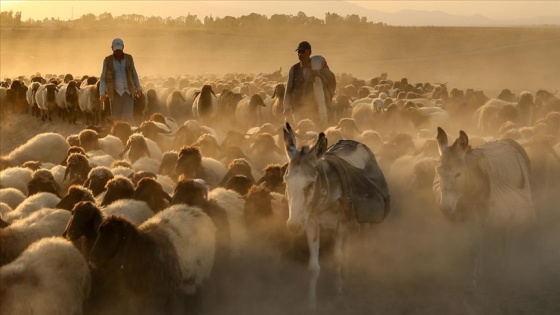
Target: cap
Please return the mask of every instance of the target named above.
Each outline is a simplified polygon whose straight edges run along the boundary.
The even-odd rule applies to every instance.
[[[124,44],[121,38],[115,38],[112,42],[112,47],[113,51],[116,50],[123,50],[124,48]]]
[[[296,50],[296,51],[299,50],[311,50],[311,46],[309,42],[305,41],[301,41],[303,42],[300,42]]]

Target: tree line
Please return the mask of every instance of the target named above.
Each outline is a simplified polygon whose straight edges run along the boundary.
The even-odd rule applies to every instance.
[[[107,12],[97,15],[91,13],[85,14],[75,20],[61,20],[57,18],[46,18],[42,20],[27,19],[22,21],[22,12],[2,11],[0,15],[0,25],[6,27],[26,27],[50,25],[61,26],[82,26],[86,27],[99,26],[162,27],[178,27],[195,29],[218,28],[239,28],[273,26],[324,25],[349,26],[386,26],[386,23],[368,21],[367,17],[356,14],[351,14],[344,16],[334,13],[327,12],[324,19],[306,15],[302,10],[295,15],[275,14],[269,17],[263,14],[253,13],[238,17],[228,16],[220,17],[206,16],[201,19],[197,16],[189,13],[185,16],[173,17],[147,16],[136,14],[124,14],[116,17]]]

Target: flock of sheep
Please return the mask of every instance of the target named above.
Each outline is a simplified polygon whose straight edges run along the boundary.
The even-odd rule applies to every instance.
[[[142,77],[144,97],[135,101],[135,124],[109,121],[108,104],[99,103],[98,79],[89,76],[75,81],[72,75],[23,78],[3,81],[0,90],[1,118],[9,120],[11,115],[35,115],[43,120],[62,120],[89,125],[77,134],[63,135],[54,132],[39,134],[0,159],[0,283],[0,314],[173,314],[198,309],[197,299],[203,287],[227,278],[228,268],[247,252],[265,249],[280,259],[295,249],[293,236],[285,228],[288,213],[283,177],[288,161],[283,149],[282,124],[288,118],[282,114],[286,77],[278,72],[262,75],[230,74],[219,76]],[[495,139],[512,139],[523,145],[531,160],[533,197],[537,210],[546,208],[560,190],[560,99],[545,90],[515,94],[507,89],[489,99],[482,91],[449,89],[446,84],[409,83],[407,79],[391,80],[384,74],[366,81],[341,73],[336,95],[328,111],[330,126],[322,131],[311,119],[295,122],[294,129],[300,143],[314,143],[321,131],[325,132],[329,145],[341,139],[354,139],[366,144],[375,154],[389,184],[393,202],[398,210],[400,198],[411,198],[428,207],[437,208],[432,192],[435,170],[440,155],[435,137],[438,126],[453,134],[465,130],[473,147]]]

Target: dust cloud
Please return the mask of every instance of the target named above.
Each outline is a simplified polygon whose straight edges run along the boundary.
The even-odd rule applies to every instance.
[[[297,60],[294,50],[301,39],[310,41],[314,54],[324,55],[334,73],[348,73],[367,80],[386,71],[394,81],[406,76],[410,82],[448,82],[448,87],[483,89],[488,97],[495,97],[502,88],[509,88],[514,91],[545,89],[552,91],[560,87],[560,39],[558,29],[514,28],[471,29],[467,28],[394,28],[378,30],[340,30],[304,29],[288,32],[277,30],[254,30],[223,32],[168,30],[128,30],[119,32],[109,29],[12,30],[1,33],[1,78],[46,73],[100,76],[103,58],[111,53],[110,44],[114,36],[123,38],[126,52],[133,55],[140,77],[151,80],[184,74],[201,75],[231,73],[270,73],[282,67],[284,75]],[[499,235],[491,235],[484,246],[478,285],[474,288],[470,285],[477,228],[468,224],[452,223],[439,212],[430,189],[418,191],[408,189],[409,183],[397,180],[400,176],[385,169],[392,197],[392,210],[385,222],[356,229],[348,236],[345,293],[339,297],[335,291],[335,275],[332,251],[326,234],[321,261],[321,276],[318,283],[317,314],[556,314],[560,313],[560,235],[558,228],[560,221],[559,197],[557,192],[544,192],[537,204],[537,223],[521,236],[514,249],[503,254]],[[203,314],[292,314],[305,313],[308,279],[305,251],[281,259],[258,246],[258,251],[250,253],[231,266],[229,275],[220,285],[204,288]],[[65,135],[77,132],[70,127],[49,124],[34,130],[17,131],[17,120],[2,129],[2,138],[22,132],[29,138],[35,133],[63,127]],[[1,150],[5,154],[18,143],[10,143]]]

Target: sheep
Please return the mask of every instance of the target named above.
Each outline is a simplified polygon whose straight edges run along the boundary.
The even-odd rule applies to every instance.
[[[39,87],[35,95],[35,100],[38,106],[41,111],[41,118],[44,122],[48,116],[49,121],[53,121],[51,115],[53,110],[57,108],[56,98],[56,94],[58,91],[58,87],[52,83],[47,83],[49,84],[44,84]]]
[[[100,117],[100,113],[102,109],[102,105],[100,101],[99,81],[93,85],[87,85],[80,88],[78,103],[81,111],[85,114],[86,118],[86,124],[90,124],[95,125],[99,123]]]
[[[254,178],[252,168],[248,162],[244,159],[234,159],[228,166],[228,170],[226,174],[223,178],[219,186],[224,187],[231,177],[238,175],[243,175],[247,177],[254,185],[256,179]]]
[[[28,104],[31,109],[31,112],[34,117],[39,117],[40,113],[35,98],[36,93],[38,89],[41,85],[41,83],[37,82],[32,82],[26,92],[26,99]]]
[[[214,201],[219,207],[225,210],[229,224],[229,230],[230,236],[229,251],[232,258],[239,257],[242,253],[249,240],[244,218],[243,216],[243,212],[245,201],[241,195],[235,191],[222,188],[216,188],[209,192],[206,199]]]
[[[156,180],[161,184],[164,191],[168,194],[172,194],[176,185],[176,183],[173,179],[166,175],[162,175],[158,174],[157,176],[156,174]]]
[[[193,147],[187,146],[182,148],[179,154],[175,169],[175,174],[181,174],[184,179],[189,179],[200,178],[206,181],[210,187],[217,187],[221,182],[227,171],[226,167],[220,162],[211,158],[202,157],[198,148],[199,147]]]
[[[19,189],[13,188],[2,188],[4,189],[0,189],[0,202],[7,204],[11,209],[14,209],[26,199],[26,197]]]
[[[114,203],[104,209],[100,209],[91,201],[81,201],[73,205],[71,216],[62,235],[74,243],[87,260],[89,257],[90,253],[98,234],[99,227],[105,218],[112,215],[119,215],[136,226],[140,225],[151,217],[153,213],[146,203],[142,201],[130,200],[123,200]]]
[[[178,152],[176,151],[168,151],[170,152],[165,152],[162,158],[161,163],[159,167],[158,174],[165,175],[176,179],[175,168],[175,166],[177,162],[178,156]]]
[[[217,114],[218,108],[218,98],[213,90],[211,85],[204,85],[199,93],[195,92],[195,97],[192,105],[192,109],[193,117],[200,120],[204,123],[210,122],[213,117]]]
[[[67,159],[67,166],[65,170],[63,181],[66,181],[69,176],[69,184],[83,184],[87,178],[89,173],[92,168],[89,163],[88,158],[81,154],[77,153],[72,153]]]
[[[71,211],[74,206],[79,202],[84,201],[88,201],[95,202],[94,196],[91,190],[83,186],[77,185],[73,185],[69,188],[68,192],[60,201],[55,207],[59,209],[63,209]]]
[[[254,163],[257,170],[262,170],[267,164],[274,163],[283,163],[287,161],[285,154],[276,144],[274,137],[268,133],[264,133],[257,136],[253,143],[250,147],[248,151],[249,156]]]
[[[272,193],[265,187],[259,186],[253,186],[248,192],[244,206],[244,216],[246,224],[246,229],[253,235],[253,239],[258,240],[265,244],[252,244],[264,246],[263,250],[270,250],[270,245],[274,246],[280,250],[280,253],[284,253],[289,247],[291,238],[288,234],[285,228],[285,222],[287,221],[289,213],[287,202],[282,194]]]
[[[73,123],[76,124],[77,112],[79,107],[78,103],[79,91],[76,81],[71,81],[61,86],[56,94],[56,102],[60,110],[62,110],[62,117],[64,121],[66,115],[69,119],[69,123]]]
[[[152,178],[142,178],[138,183],[136,187],[132,196],[132,199],[144,201],[148,204],[153,212],[156,213],[161,211],[167,207],[172,199],[167,193],[163,190],[162,185]]]
[[[243,131],[245,131],[251,127],[259,125],[265,122],[261,113],[261,107],[266,107],[266,106],[259,94],[253,94],[249,100],[249,98],[245,98],[238,102],[235,111],[235,115],[238,127]]]
[[[135,172],[134,171],[131,167],[122,166],[112,167],[111,172],[112,172],[114,176],[119,176],[128,177]]]
[[[27,195],[28,193],[27,185],[32,178],[32,172],[30,169],[21,167],[11,167],[0,172],[0,183],[3,188],[13,188],[17,189],[23,193],[23,194]]]
[[[113,179],[114,177],[113,173],[106,167],[102,166],[98,166],[91,169],[87,176],[87,178],[83,184],[83,186],[91,190],[91,191],[95,197],[105,190],[105,186],[109,180]]]
[[[533,123],[534,108],[533,95],[529,92],[526,91],[521,93],[520,97],[517,103],[509,102],[499,99],[491,99],[473,113],[473,120],[477,125],[479,130],[487,134],[492,134],[497,131],[500,126],[508,120],[518,124],[521,127],[527,126]]]
[[[203,134],[198,138],[196,142],[193,143],[194,146],[198,146],[203,156],[208,157],[215,159],[219,159],[220,154],[222,150],[219,144],[217,139],[214,135],[210,134]]]
[[[238,193],[243,196],[246,195],[250,188],[251,187],[255,184],[253,180],[249,179],[247,176],[243,175],[235,175],[231,177],[225,182],[225,183],[223,187],[229,190],[232,190]]]
[[[123,146],[126,144],[130,136],[134,133],[132,129],[132,127],[128,122],[118,121],[117,121],[113,123],[113,124],[110,131],[110,135],[114,136],[120,139]]]
[[[134,185],[131,180],[123,176],[117,175],[112,179],[107,182],[106,187],[106,192],[102,201],[100,205],[105,206],[110,204],[120,199],[127,199],[131,198],[134,192]]]
[[[122,144],[120,139],[112,135],[108,135],[104,137],[100,137],[97,131],[90,129],[84,129],[78,135],[80,146],[86,151],[88,155],[96,156],[105,155],[105,154],[110,156],[114,159],[118,158],[124,147]]]
[[[173,91],[167,98],[166,105],[167,113],[172,117],[180,121],[184,121],[190,118],[192,111],[192,102],[188,102],[185,98],[180,91]]]
[[[60,200],[60,198],[53,194],[45,192],[41,192],[27,198],[20,204],[11,212],[3,218],[8,222],[13,222],[20,219],[24,218],[37,211],[43,208],[54,208]]]
[[[66,225],[70,217],[70,212],[65,210],[48,208],[40,210],[21,220],[14,222],[8,227],[0,230],[0,243],[2,250],[0,253],[0,266],[7,264],[17,258],[29,245],[38,240],[45,237],[62,235]]]
[[[18,314],[22,315],[41,314],[47,315],[64,314],[83,314],[83,303],[90,293],[91,279],[87,263],[70,242],[59,237],[52,237],[43,239],[32,244],[14,262],[0,268],[0,280],[2,284],[0,314]]]
[[[0,169],[4,169],[10,166],[16,166],[28,161],[37,161],[45,163],[49,163],[58,164],[64,157],[70,145],[68,144],[63,136],[57,133],[41,133],[32,138],[25,143],[14,150],[6,156],[2,156],[0,159]],[[44,149],[48,147],[48,151]]]
[[[55,180],[53,174],[49,170],[43,169],[39,169],[33,173],[31,181],[28,182],[27,186],[28,192],[28,196],[30,196],[40,192],[48,192],[60,197],[60,186]]]
[[[284,167],[278,164],[270,164],[265,167],[263,176],[256,184],[267,188],[272,192],[276,192],[281,194],[285,193],[286,186],[283,177],[286,171],[287,163],[284,166]]]
[[[134,134],[130,136],[126,146],[120,155],[122,158],[128,151],[128,159],[133,163],[141,157],[145,155],[149,157],[154,159],[161,160],[163,154],[162,153],[158,145],[153,141],[144,137],[143,135],[139,134]]]
[[[137,228],[125,219],[114,216],[108,217],[99,228],[99,235],[90,254],[89,263],[92,268],[100,271],[108,288],[120,288],[123,299],[129,302],[128,307],[121,313],[138,314],[142,313],[151,314],[171,313],[185,294],[193,294],[201,287],[204,280],[208,278],[212,269],[215,250],[215,227],[210,218],[198,208],[181,205],[175,205],[157,214]]]
[[[135,161],[132,165],[132,169],[136,171],[141,171],[153,173],[154,175],[158,172],[160,164],[159,160],[144,156]]]
[[[147,138],[157,143],[160,149],[163,151],[171,149],[173,145],[173,139],[171,136],[167,136],[172,132],[165,125],[161,126],[158,126],[158,123],[152,121],[143,122],[135,131],[135,132],[143,135]]]

